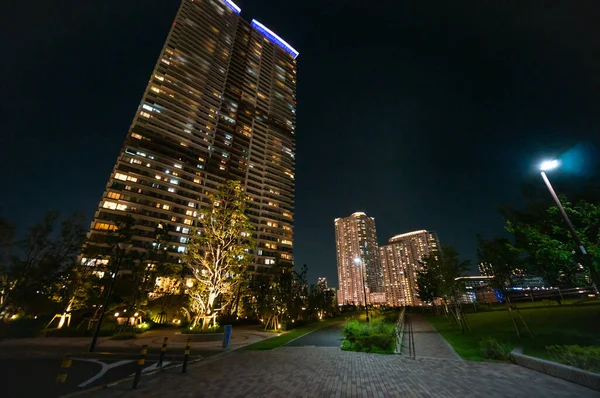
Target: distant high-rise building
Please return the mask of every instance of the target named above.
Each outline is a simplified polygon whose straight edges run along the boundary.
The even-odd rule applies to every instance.
[[[240,17],[240,8],[229,0],[183,0],[151,75],[95,214],[88,237],[88,244],[106,248],[105,237],[129,213],[136,221],[132,245],[142,257],[154,243],[156,226],[161,222],[169,231],[168,249],[170,261],[176,261],[186,249],[192,229],[197,225],[198,210],[210,205],[207,195],[216,190],[226,180],[239,180],[249,197],[247,213],[256,230],[255,268],[276,264],[292,266],[293,229],[295,185],[296,57],[299,53],[278,36],[256,20],[249,22]],[[110,89],[118,93],[118,83]]]
[[[335,224],[337,259],[339,288],[337,294],[338,304],[342,305],[346,303],[360,305],[364,305],[365,285],[367,289],[367,302],[371,293],[385,293],[383,275],[379,258],[379,252],[374,218],[368,216],[362,212],[357,212],[348,217],[335,219]]]
[[[317,288],[322,291],[326,291],[328,288],[327,279],[324,277],[319,277],[317,281]]]
[[[436,233],[423,230],[397,235],[388,240],[388,245],[380,247],[380,255],[385,281],[385,291],[387,304],[393,306],[412,306],[422,304],[417,295],[416,272],[421,266],[419,262],[426,256],[440,248],[439,241]]]

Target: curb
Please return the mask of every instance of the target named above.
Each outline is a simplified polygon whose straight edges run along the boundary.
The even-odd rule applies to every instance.
[[[124,382],[133,380],[134,376],[129,376],[109,383],[80,390],[67,394],[59,396],[62,398],[69,398],[79,396],[83,394],[106,389],[113,387]],[[165,370],[176,368],[182,366],[182,364],[175,364],[168,366],[149,372],[142,374],[142,377],[150,376],[161,372]],[[204,360],[203,358],[199,358],[188,361],[188,364],[196,363]]]
[[[60,396],[60,398],[69,398],[79,396],[88,393],[107,389],[123,383],[129,381],[133,380],[133,376],[129,376],[109,383],[84,389]],[[188,361],[188,364],[203,363],[210,363],[232,354],[237,351],[246,347],[247,346],[241,346],[204,358],[199,358]],[[163,367],[162,371],[158,369],[153,371],[141,374],[145,377],[160,373],[165,370],[176,368],[183,365],[179,363]]]
[[[515,348],[510,354],[510,359],[517,365],[567,381],[576,384],[598,391],[600,391],[600,373],[596,373],[570,366],[530,356],[523,354],[522,348]]]

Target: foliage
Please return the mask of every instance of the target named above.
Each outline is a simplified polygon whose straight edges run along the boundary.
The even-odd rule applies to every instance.
[[[199,327],[185,328],[181,330],[182,335],[183,334],[197,334],[218,333],[223,333],[224,329],[224,326],[209,326],[211,327],[203,328]]]
[[[223,307],[227,305],[232,298],[237,284],[241,283],[243,267],[251,262],[251,257],[249,253],[253,247],[252,235],[253,227],[245,213],[246,205],[246,197],[240,182],[228,181],[220,187],[216,193],[208,195],[212,207],[201,212],[198,221],[202,228],[194,230],[186,252],[182,258],[185,265],[191,272],[194,279],[194,285],[189,290],[191,310],[196,314],[196,320],[203,318],[203,327],[208,327],[210,323]]]
[[[89,268],[79,262],[77,258],[80,253],[86,230],[83,224],[83,215],[75,213],[59,222],[59,213],[49,212],[40,223],[33,226],[22,239],[16,242],[9,266],[3,270],[3,292],[2,309],[10,306],[12,313],[20,309],[31,314],[52,313],[64,309],[63,314],[87,305],[94,278],[89,275]],[[11,235],[6,231],[3,236]]]
[[[507,350],[506,346],[502,345],[495,339],[491,337],[486,339],[479,342],[479,347],[481,354],[482,358],[494,360],[507,360],[511,350]]]
[[[551,285],[568,286],[574,286],[581,283],[579,276],[583,273],[578,263],[583,262],[579,255],[575,244],[557,206],[553,205],[549,207],[530,204],[524,212],[508,208],[503,210],[503,215],[506,221],[506,230],[515,235],[516,247],[521,250],[527,255],[524,262],[528,272],[532,274],[544,276]],[[583,200],[572,203],[564,197],[560,198],[566,212],[573,224],[583,244],[589,253],[593,262],[588,272],[594,273],[594,278],[600,268],[600,205],[596,203],[589,203]]]
[[[395,346],[395,324],[386,322],[381,318],[373,318],[371,322],[360,322],[355,319],[345,323],[342,331],[345,338],[342,349],[353,351],[366,352],[393,353]]]
[[[121,332],[117,333],[110,338],[113,340],[125,340],[136,339],[136,334],[138,334],[134,331],[123,331],[125,332]]]
[[[578,345],[554,345],[552,346],[547,346],[546,349],[551,358],[555,361],[564,364],[595,372],[600,372],[600,347],[586,347]]]

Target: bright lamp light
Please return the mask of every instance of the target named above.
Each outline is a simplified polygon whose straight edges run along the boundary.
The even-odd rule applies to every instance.
[[[354,258],[354,262],[357,264],[361,263],[361,259],[359,257],[355,257],[357,258]]]
[[[554,159],[553,160],[549,160],[545,161],[540,164],[540,170],[543,171],[548,171],[554,169],[558,167],[560,163],[558,160]]]

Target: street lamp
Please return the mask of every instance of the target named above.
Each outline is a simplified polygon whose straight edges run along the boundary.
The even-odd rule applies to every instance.
[[[118,245],[119,250],[115,269],[113,274],[112,279],[107,292],[104,304],[101,309],[97,324],[96,325],[91,343],[89,347],[89,352],[94,352],[95,348],[106,309],[109,303],[116,280],[120,267],[122,259],[126,250],[131,248],[131,244],[120,242]],[[117,312],[114,316],[118,316]]]
[[[540,169],[542,178],[546,185],[561,214],[569,229],[571,235],[582,257],[582,261],[588,269],[596,291],[600,286],[598,275],[593,265],[591,258],[589,254],[583,245],[562,205],[548,178],[545,172],[555,169],[560,166],[560,162],[556,159],[544,161],[540,165]]]
[[[366,288],[364,276],[364,270],[362,266],[362,261],[360,257],[356,257],[353,262],[361,268],[362,283],[364,295],[365,308],[366,316],[366,321],[368,324],[369,320],[369,317],[367,299]]]

